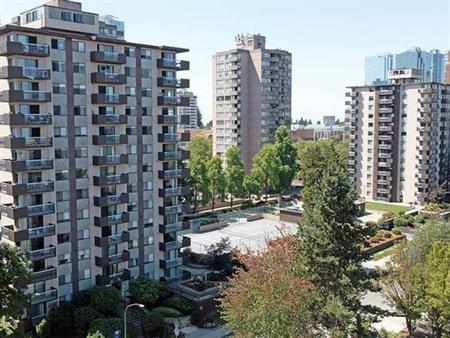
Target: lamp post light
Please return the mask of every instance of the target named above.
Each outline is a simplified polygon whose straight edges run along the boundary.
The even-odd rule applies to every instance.
[[[132,303],[134,304],[130,304],[127,306],[126,307],[124,311],[124,338],[128,337],[127,336],[126,327],[126,313],[128,309],[129,308],[133,306],[138,306],[140,308],[144,308],[146,307],[142,304],[136,303]]]

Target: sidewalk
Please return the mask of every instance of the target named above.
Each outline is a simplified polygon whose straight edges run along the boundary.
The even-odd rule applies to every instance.
[[[189,330],[189,333],[186,334],[186,338],[218,338],[231,337],[231,332],[223,327],[219,327],[219,328],[210,329],[198,328],[193,330]],[[194,326],[192,326],[188,328],[197,328]]]

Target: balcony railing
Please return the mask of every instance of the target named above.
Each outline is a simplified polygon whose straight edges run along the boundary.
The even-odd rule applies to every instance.
[[[179,60],[168,58],[159,58],[161,59],[157,59],[157,67],[160,68],[164,68],[183,71],[181,70],[189,70],[189,62],[187,61]]]
[[[91,55],[91,61],[94,62],[104,63],[125,64],[126,62],[126,55],[122,53],[113,52],[93,51],[92,51],[90,55]]]
[[[52,147],[52,137],[12,137],[8,136],[6,137],[0,138],[0,146],[7,148],[17,149],[24,148]]]
[[[189,158],[189,152],[185,151],[170,151],[166,152],[159,152],[158,155],[158,159],[163,161],[168,160],[184,160]]]
[[[17,125],[45,125],[52,124],[52,114],[26,114],[18,113],[16,114],[8,114],[0,115],[0,124]]]
[[[111,155],[97,156],[93,156],[93,164],[96,165],[112,165],[127,164],[128,162],[128,157],[125,153],[120,155]]]
[[[176,115],[158,115],[158,124],[163,124],[172,125],[177,124],[178,120]]]
[[[9,195],[14,196],[31,193],[41,193],[55,190],[54,187],[53,181],[34,182],[30,183],[14,183],[5,181],[0,184],[0,188],[2,192]]]
[[[158,105],[163,106],[189,106],[190,102],[190,101],[189,97],[177,96],[168,96],[160,95],[162,96],[158,96],[157,101]]]
[[[166,251],[175,250],[181,248],[181,242],[174,240],[176,241],[164,242],[160,242],[159,245],[159,249],[162,251]]]
[[[91,82],[95,83],[110,84],[116,84],[120,85],[121,84],[126,84],[127,80],[125,74],[112,73],[102,72],[93,72],[95,73],[91,73]]]
[[[189,88],[190,82],[188,79],[181,79],[166,77],[159,77],[157,80],[157,85],[160,87],[182,88]]]
[[[6,44],[2,45],[2,48],[0,48],[0,55],[23,55],[28,56],[45,57],[49,56],[49,46],[44,44],[37,44],[25,43],[14,41],[6,41]]]
[[[32,228],[28,229],[29,235],[29,239],[41,238],[44,237],[51,236],[55,235],[55,225],[51,224],[50,224],[46,226]]]
[[[158,172],[158,175],[159,179],[171,179],[176,178],[185,177],[189,176],[189,169],[172,169],[168,170],[163,170]]]
[[[56,247],[52,246],[50,246],[50,247],[42,249],[34,250],[30,251],[26,254],[29,259],[33,261],[45,259],[53,257],[57,256],[56,255]]]
[[[46,280],[53,279],[57,277],[57,269],[54,267],[51,266],[43,270],[33,272],[32,277],[32,282],[35,283]]]
[[[46,80],[50,79],[50,74],[51,74],[49,69],[44,69],[31,67],[11,66],[7,66],[0,68],[0,79],[9,79],[24,78],[36,80]]]
[[[95,206],[104,207],[104,206],[120,204],[128,203],[128,194],[124,193],[121,194],[105,196],[98,197],[100,196],[94,196],[94,204]]]
[[[123,94],[106,94],[99,93],[95,94],[91,94],[91,100],[93,104],[118,104],[122,105],[123,104],[127,104],[127,96]]]
[[[163,208],[159,210],[163,212],[162,213],[163,215],[176,214],[182,213],[183,209],[181,204],[179,205],[170,206],[166,207],[161,207]]]
[[[182,265],[182,258],[180,257],[181,258],[177,258],[169,260],[165,260],[161,259],[160,262],[160,268],[165,269],[173,268]]]
[[[159,227],[159,232],[162,233],[169,233],[182,230],[182,224],[181,222],[177,222],[175,223],[168,224],[162,225],[162,223]]]
[[[0,93],[1,101],[6,102],[51,102],[51,92],[41,91],[30,90],[32,91],[24,90],[5,90]]]
[[[92,123],[95,124],[126,124],[127,122],[127,115],[109,115],[93,114],[92,117]]]
[[[57,290],[53,288],[51,290],[40,293],[36,293],[31,296],[31,304],[36,304],[45,302],[52,301],[57,299]]]
[[[179,135],[176,133],[161,133],[163,134],[158,134],[158,142],[163,142],[167,143],[174,142],[178,142],[180,139]]]
[[[45,204],[29,206],[27,207],[29,216],[40,215],[53,213],[55,212],[54,205],[53,203],[47,203]]]
[[[127,135],[93,135],[93,144],[96,145],[113,145],[124,144],[128,143],[128,139]]]
[[[118,184],[124,184],[128,183],[128,174],[118,174],[118,175],[98,176],[94,176],[94,185],[99,186],[109,185]]]
[[[126,223],[129,222],[129,215],[126,211],[121,213],[107,216],[100,216],[102,217],[95,216],[94,219],[94,224],[101,227],[113,225],[122,223]]]

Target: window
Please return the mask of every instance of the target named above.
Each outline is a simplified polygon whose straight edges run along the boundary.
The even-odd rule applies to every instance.
[[[69,191],[59,191],[57,192],[56,193],[56,198],[57,202],[65,201],[69,201],[70,199],[70,195]]]
[[[66,86],[67,85],[63,84],[54,83],[53,86],[53,93],[56,94],[66,94]]]
[[[53,49],[64,50],[65,48],[64,40],[62,39],[52,39],[51,42],[51,48]]]
[[[151,50],[147,49],[143,49],[145,48],[141,49],[141,58],[144,59],[151,59]]]
[[[68,153],[67,149],[55,149],[55,159],[67,159],[68,157]]]
[[[153,200],[144,200],[144,209],[151,209],[153,206]]]
[[[133,67],[125,67],[125,75],[128,77],[136,77],[136,69]]]
[[[89,229],[85,229],[83,230],[78,230],[77,233],[77,239],[80,240],[89,239],[90,237],[90,231]]]
[[[85,269],[81,272],[80,276],[80,280],[86,279],[90,279],[91,275],[91,273],[90,269]]]
[[[79,23],[83,23],[83,17],[82,15],[78,13],[74,13],[73,16],[73,22]]]
[[[129,261],[129,267],[134,267],[138,266],[138,258],[131,258]]]
[[[152,166],[150,165],[143,165],[143,172],[151,172],[152,170]]]
[[[65,253],[63,254],[59,254],[58,257],[58,263],[59,265],[69,263],[71,262],[71,254],[69,253]]]
[[[55,127],[54,130],[55,137],[67,137],[67,128],[65,127]]]
[[[58,224],[60,222],[64,222],[70,220],[70,214],[67,210],[66,212],[57,213],[57,220]]]
[[[146,238],[145,243],[147,245],[153,245],[154,243],[154,237],[152,236],[150,236]]]
[[[53,107],[53,112],[55,116],[66,116],[67,114],[67,106],[55,105]]]
[[[66,180],[70,179],[69,178],[69,174],[68,170],[58,170],[57,172],[56,170],[55,176],[57,181]]]
[[[75,127],[75,135],[78,136],[87,136],[87,127]]]
[[[130,193],[137,192],[137,185],[135,184],[128,184],[127,187],[127,192]]]
[[[144,227],[152,227],[153,225],[153,218],[147,218],[149,219],[145,219],[144,222]]]
[[[76,73],[83,73],[83,75],[86,71],[86,67],[85,63],[74,63],[73,66],[73,72]]]
[[[73,93],[77,95],[86,95],[86,85],[76,84],[73,87]]]
[[[142,68],[142,78],[151,78],[150,71],[150,69],[146,68]]]
[[[153,253],[149,253],[148,256],[148,261],[145,263],[150,263],[154,261],[154,255]]]
[[[63,234],[58,234],[57,237],[58,244],[60,244],[70,242],[70,233],[65,233]]]
[[[128,243],[128,249],[130,249],[137,248],[138,246],[138,241],[137,239],[135,240],[130,240]]]
[[[143,126],[142,129],[142,134],[145,135],[151,135],[152,133],[152,128],[148,126]]]
[[[142,96],[145,97],[151,97],[151,89],[149,88],[143,88],[142,91]]]
[[[85,42],[79,41],[73,41],[72,43],[72,47],[74,52],[84,53],[85,51]]]
[[[66,21],[72,21],[71,17],[71,13],[70,12],[62,11],[61,14],[61,20]]]
[[[138,228],[138,224],[137,220],[134,220],[130,222],[128,226],[128,230],[138,229],[136,228]]]
[[[89,217],[89,209],[79,209],[81,210],[77,210],[77,220],[88,219]],[[78,194],[78,191],[77,192]]]
[[[78,259],[80,260],[85,259],[89,259],[90,257],[90,249],[82,249],[84,250],[79,250],[78,255]]]
[[[58,278],[59,285],[63,285],[71,283],[71,274],[65,274],[63,275],[59,275]]]
[[[81,169],[76,169],[76,176],[77,180],[79,178],[84,178],[88,177],[88,169],[84,168],[79,168]]]
[[[143,147],[143,153],[146,154],[152,154],[152,145],[150,144],[144,144]]]
[[[131,155],[136,154],[137,154],[137,149],[136,145],[127,145],[127,153]]]
[[[125,108],[126,115],[133,116],[137,115],[136,114],[136,107],[126,107],[126,110]]]
[[[65,294],[67,295],[63,295],[59,296],[59,302],[62,303],[67,303],[71,302],[72,298],[72,294]]]
[[[134,87],[126,87],[125,89],[126,95],[131,96],[135,96],[136,94],[136,88]]]
[[[26,23],[32,22],[38,20],[38,14],[36,9],[35,11],[34,11],[27,13],[26,14],[26,15],[25,19]]]
[[[135,57],[135,48],[133,47],[125,47],[125,53],[127,57]]]
[[[89,193],[88,189],[77,189],[76,192],[76,198],[79,199],[84,199],[89,197]]]
[[[127,211],[129,212],[138,210],[137,209],[137,203],[131,203],[129,204],[128,205]]]
[[[152,112],[152,107],[150,106],[148,107],[142,107],[142,112],[143,116],[151,116]]]
[[[87,158],[88,156],[88,148],[84,147],[80,148],[76,148],[75,151],[75,157],[78,158]]]
[[[65,72],[65,62],[61,61],[52,61],[52,71],[55,72]]]
[[[144,182],[144,190],[146,191],[150,191],[153,189],[153,185],[152,182]]]
[[[74,115],[79,116],[86,116],[87,114],[87,107],[85,106],[74,106]]]

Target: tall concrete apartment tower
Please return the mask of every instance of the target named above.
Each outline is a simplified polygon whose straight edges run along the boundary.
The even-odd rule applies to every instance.
[[[444,82],[446,84],[450,84],[450,52],[449,50],[447,55],[445,69]]]
[[[198,128],[199,113],[199,109],[197,103],[197,96],[193,92],[185,90],[181,90],[180,93],[185,97],[189,99],[189,104],[186,106],[178,106],[178,114],[180,117],[180,122],[181,122],[181,115],[185,121],[189,118],[188,123],[179,123],[179,128],[184,130],[185,129],[194,129]]]
[[[428,194],[437,187],[448,189],[450,154],[450,86],[433,82],[421,82],[422,73],[415,69],[391,70],[389,76],[391,83],[383,85],[372,85],[348,88],[347,96],[346,125],[350,143],[349,160],[349,170],[355,181],[356,191],[360,197],[372,200],[411,203],[422,203],[427,200]]]
[[[20,14],[11,25],[0,27],[0,200],[2,241],[21,247],[33,263],[32,283],[28,286],[32,301],[26,312],[28,323],[36,324],[52,305],[70,300],[73,294],[95,285],[109,285],[116,281],[126,293],[130,279],[142,274],[147,278],[173,280],[179,278],[178,269],[181,264],[179,249],[190,244],[187,239],[180,239],[176,233],[184,227],[180,217],[185,209],[181,199],[187,190],[179,185],[179,179],[188,173],[177,164],[188,157],[187,152],[177,150],[177,142],[189,136],[177,134],[177,106],[187,104],[190,100],[179,96],[176,89],[189,86],[189,81],[176,79],[177,72],[189,68],[189,62],[177,60],[177,54],[188,51],[182,48],[147,45],[125,41],[122,33],[124,27],[112,27],[115,21],[99,22],[98,14],[82,11],[81,3],[64,0],[56,0]]]
[[[241,157],[247,171],[251,168],[253,156],[257,153],[263,144],[273,141],[275,131],[279,125],[287,125],[290,129],[291,117],[291,53],[277,49],[265,49],[265,36],[248,34],[236,36],[236,49],[218,53],[213,56],[213,153],[223,157],[230,146],[235,145],[239,147],[241,152]]]

